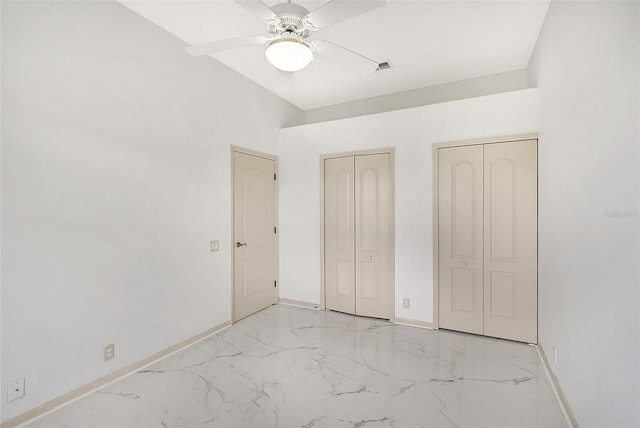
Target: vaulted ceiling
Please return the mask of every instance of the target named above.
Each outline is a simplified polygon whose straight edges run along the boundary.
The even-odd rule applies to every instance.
[[[458,1],[454,0],[387,0],[385,6],[321,30],[313,36],[343,46],[378,62],[390,61],[392,68],[365,76],[317,54],[314,62],[303,70],[295,73],[292,86],[283,91],[275,69],[265,60],[263,44],[212,54],[214,58],[274,93],[305,110],[419,88],[526,68],[532,53],[549,5],[549,0]],[[264,23],[232,0],[156,1],[122,0],[122,4],[185,41],[185,46],[241,36],[266,34]],[[295,1],[311,11],[323,5],[326,1],[301,1]],[[269,7],[283,1],[264,1]]]

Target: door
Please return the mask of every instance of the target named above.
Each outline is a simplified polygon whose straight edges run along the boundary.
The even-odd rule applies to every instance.
[[[484,252],[485,256],[484,271],[484,335],[510,339],[531,343],[537,343],[537,145],[535,140],[523,142],[488,144],[484,146]]]
[[[234,151],[234,322],[276,303],[276,282],[275,199],[275,160],[269,159]]]
[[[393,246],[391,158],[389,153],[350,156],[324,159],[324,255],[325,277],[325,304],[328,309],[369,317],[390,318],[391,298],[393,287],[392,255]]]
[[[537,140],[530,140],[444,148],[438,149],[438,291],[439,325],[443,328],[531,343],[537,343]]]
[[[325,256],[325,299],[327,308],[348,313],[355,314],[355,241],[354,156],[329,159],[324,160],[324,186],[325,196],[324,218],[325,224],[324,232]]]
[[[355,156],[355,189],[356,201],[355,208],[356,230],[356,315],[383,318],[389,318],[389,306],[391,282],[390,269],[391,196],[390,181],[390,156],[386,154]]]
[[[455,147],[439,150],[438,208],[439,288],[439,325],[443,328],[479,334],[483,334],[483,165],[483,145]]]

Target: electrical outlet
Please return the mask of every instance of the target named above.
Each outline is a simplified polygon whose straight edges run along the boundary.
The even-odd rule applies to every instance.
[[[410,308],[410,299],[408,298],[404,298],[403,301],[403,308],[408,309]]]
[[[20,398],[25,395],[25,378],[21,378],[14,381],[10,382],[7,388],[7,401],[10,402]]]
[[[210,242],[210,251],[213,252],[219,251],[219,241],[217,240]]]
[[[558,362],[557,348],[554,344],[553,349],[553,354],[554,360],[554,364],[557,364]]]
[[[103,350],[103,353],[104,361],[112,360],[115,356],[115,345],[113,344],[108,344],[110,345],[105,346]]]

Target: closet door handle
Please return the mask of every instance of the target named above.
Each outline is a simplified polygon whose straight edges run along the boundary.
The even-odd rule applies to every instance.
[[[461,264],[463,267],[467,267],[468,266],[468,262],[466,261],[462,261]]]
[[[236,242],[236,247],[238,248],[244,246],[248,245],[246,244],[248,243],[244,243]]]

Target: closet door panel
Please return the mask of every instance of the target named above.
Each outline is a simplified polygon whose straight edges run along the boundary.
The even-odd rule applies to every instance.
[[[350,157],[329,159],[324,160],[324,201],[325,205],[324,220],[325,304],[328,309],[351,313],[355,313],[355,227],[354,206],[355,202],[354,193],[354,158]]]
[[[483,303],[483,145],[439,149],[438,176],[438,189],[439,207],[438,212],[439,326],[443,328],[479,334],[483,334]]]
[[[389,318],[389,313],[391,281],[390,258],[391,254],[391,197],[390,158],[389,154],[355,156],[355,189],[356,201],[355,205],[356,235],[356,314],[370,317]]]
[[[537,144],[535,140],[524,142],[485,144],[484,161],[484,287],[484,335],[532,343],[537,343]]]

